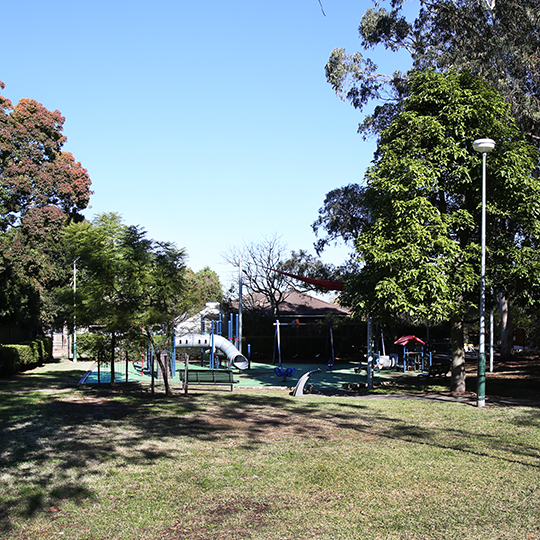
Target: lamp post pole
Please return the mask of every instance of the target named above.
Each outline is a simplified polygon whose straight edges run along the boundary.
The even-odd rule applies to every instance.
[[[241,355],[242,351],[242,327],[243,323],[242,318],[242,304],[243,290],[242,259],[240,259],[239,264],[239,296],[238,319],[238,326],[237,331],[238,345],[238,349]]]
[[[76,257],[73,262],[73,293],[74,303],[73,326],[73,362],[76,363],[77,361],[77,352],[76,329],[76,315],[75,311],[76,307],[76,264],[79,257]]]
[[[478,367],[478,376],[477,407],[485,407],[485,381],[486,365],[485,342],[485,297],[486,275],[486,182],[486,169],[487,153],[491,151],[495,146],[495,142],[491,139],[478,139],[473,142],[473,147],[475,151],[482,153],[482,199],[481,222],[481,265],[480,288],[480,327],[479,344]]]
[[[372,391],[373,387],[373,323],[371,315],[368,315],[367,326],[367,335],[368,339],[367,348],[367,389]]]

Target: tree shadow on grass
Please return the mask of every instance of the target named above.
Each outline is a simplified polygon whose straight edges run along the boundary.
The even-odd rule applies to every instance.
[[[442,425],[425,427],[419,424],[404,423],[401,419],[378,415],[377,420],[377,429],[363,426],[357,422],[342,422],[339,427],[365,433],[374,434],[378,437],[398,441],[402,441],[465,453],[474,456],[502,461],[536,469],[540,469],[540,444],[531,445],[516,437],[512,438],[503,432],[492,433],[473,431],[465,428],[457,429]],[[539,422],[540,411],[533,410],[525,412],[520,420],[513,420],[520,426],[522,422],[531,427],[530,414],[534,417],[536,422]]]
[[[379,437],[435,446],[536,467],[533,461],[539,457],[539,449],[520,445],[496,435],[480,434],[464,429],[450,433],[444,425],[427,427],[379,412],[358,400],[299,400],[275,393],[201,391],[169,398],[162,396],[152,399],[147,389],[136,385],[114,388],[73,387],[59,382],[57,378],[44,376],[39,384],[17,384],[0,387],[0,471],[5,489],[0,496],[0,531],[8,532],[15,521],[28,519],[49,508],[67,501],[80,505],[96,496],[89,478],[104,478],[108,467],[118,469],[128,465],[144,467],[161,460],[178,460],[178,448],[198,441],[222,446],[229,443],[243,452],[258,449],[280,438],[338,441],[342,437]],[[538,422],[540,418],[528,411],[519,422]],[[475,443],[467,442],[473,436]]]
[[[66,393],[40,393],[41,388],[62,390],[70,387],[55,384],[52,377],[50,386],[45,383],[31,388],[20,387],[0,392],[0,472],[5,488],[0,495],[0,531],[9,531],[13,520],[31,518],[39,512],[68,500],[77,504],[94,496],[89,479],[94,475],[103,476],[103,465],[108,462],[115,468],[130,465],[145,466],[162,459],[175,459],[177,441],[197,440],[212,443],[235,437],[257,438],[257,431],[249,422],[259,405],[271,406],[275,411],[282,410],[286,399],[246,400],[243,411],[226,400],[220,399],[219,394],[152,399],[146,389],[133,387],[129,389],[110,389],[72,388]],[[270,424],[277,428],[288,421],[287,416],[278,415],[258,422]],[[236,431],[241,423],[249,426],[241,433]]]
[[[513,423],[518,426],[529,428],[540,428],[540,408],[530,408],[525,410],[515,418],[514,417]]]

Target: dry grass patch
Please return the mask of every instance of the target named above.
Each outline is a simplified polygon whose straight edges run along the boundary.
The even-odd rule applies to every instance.
[[[20,383],[0,385],[0,432],[0,473],[4,488],[0,494],[0,536],[16,540],[30,540],[58,535],[68,539],[147,540],[246,539],[336,540],[385,538],[391,540],[540,538],[540,409],[532,407],[494,407],[481,410],[458,403],[415,400],[343,398],[293,398],[282,391],[199,392],[152,400],[144,388],[131,387],[128,391],[60,386],[57,393],[34,392]]]

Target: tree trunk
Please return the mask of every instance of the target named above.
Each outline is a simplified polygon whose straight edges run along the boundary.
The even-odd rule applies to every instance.
[[[501,321],[501,358],[505,359],[511,357],[513,350],[513,327],[511,319],[510,310],[509,299],[501,294],[499,300],[499,305]]]
[[[151,331],[147,329],[146,332],[148,339],[152,345],[155,353],[153,356],[153,358],[157,356],[157,360],[160,367],[163,375],[163,379],[165,387],[165,392],[167,396],[171,396],[172,392],[170,387],[169,380],[168,366],[165,366],[162,360],[161,356],[161,352],[157,346],[153,338]],[[152,397],[154,394],[153,378],[152,380]],[[152,378],[154,370],[152,365]]]
[[[110,380],[111,386],[115,386],[116,383],[115,378],[115,356],[116,340],[116,336],[115,332],[112,332],[111,341],[111,359],[110,376]]]
[[[466,379],[465,368],[464,333],[463,322],[462,318],[455,316],[451,318],[451,340],[452,360],[451,383],[451,390],[453,395],[458,395],[466,391],[465,377]]]
[[[150,350],[151,358],[151,393],[152,397],[154,397],[155,391],[155,376],[154,372],[155,370],[155,350],[152,346],[151,352]]]
[[[161,351],[157,350],[157,360],[162,372],[165,389],[165,393],[167,396],[171,396],[172,394],[169,382],[169,372],[168,365],[165,364],[162,359]]]

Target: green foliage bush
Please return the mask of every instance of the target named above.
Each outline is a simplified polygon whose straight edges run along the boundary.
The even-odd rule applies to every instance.
[[[43,352],[43,356],[45,362],[53,357],[53,342],[52,338],[42,336],[44,337],[39,337],[36,339],[41,345]]]
[[[20,362],[20,356],[18,348],[20,346],[14,345],[2,345],[0,348],[0,375],[9,375],[15,373]]]
[[[31,366],[45,362],[52,358],[52,339],[47,337],[41,337],[29,343],[2,345],[0,347],[0,375],[10,375],[23,370]]]
[[[77,334],[77,350],[79,355],[90,358],[95,359],[110,355],[110,336],[105,336],[101,334],[93,333],[84,333],[82,334]]]

